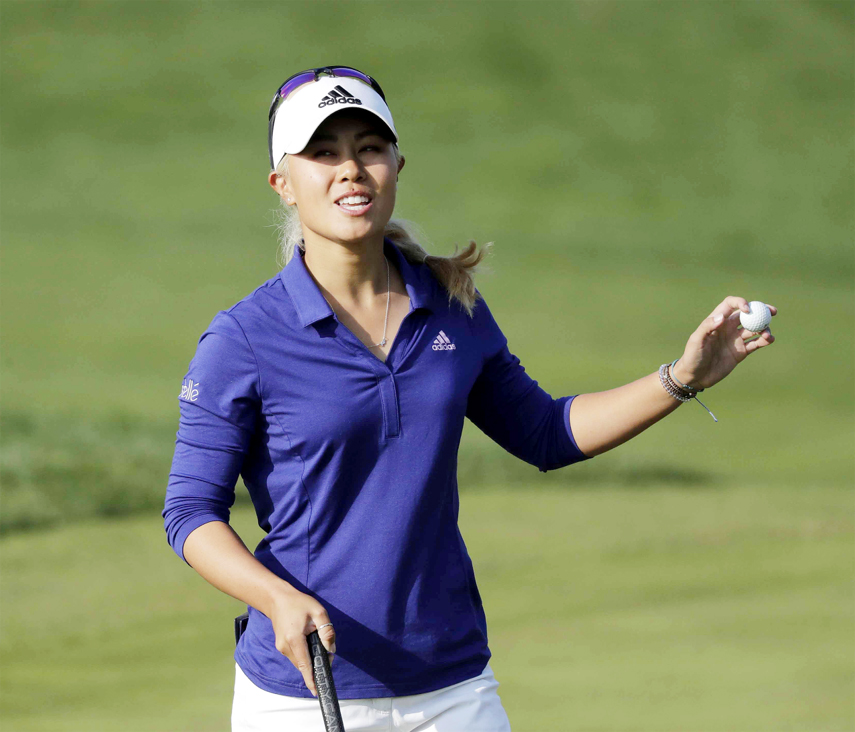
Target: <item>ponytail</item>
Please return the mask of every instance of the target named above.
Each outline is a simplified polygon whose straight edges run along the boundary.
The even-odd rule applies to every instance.
[[[448,294],[449,303],[456,299],[471,318],[476,301],[480,295],[475,291],[474,274],[479,270],[478,266],[487,255],[492,246],[492,242],[485,244],[479,251],[475,242],[470,240],[468,247],[458,254],[456,244],[454,254],[448,258],[428,254],[412,235],[407,222],[393,219],[386,225],[384,236],[393,242],[410,262],[416,264],[424,263],[430,268],[434,276]]]

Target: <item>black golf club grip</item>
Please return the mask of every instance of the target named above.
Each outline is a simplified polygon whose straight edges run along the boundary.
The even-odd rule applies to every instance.
[[[322,715],[326,732],[345,732],[337,695],[335,688],[328,654],[321,641],[317,630],[309,634],[307,638],[312,661],[313,675],[317,690]]]

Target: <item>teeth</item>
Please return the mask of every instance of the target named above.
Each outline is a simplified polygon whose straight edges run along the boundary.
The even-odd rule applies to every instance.
[[[350,196],[341,199],[337,202],[341,205],[349,205],[354,206],[363,205],[369,203],[370,199],[366,196]]]

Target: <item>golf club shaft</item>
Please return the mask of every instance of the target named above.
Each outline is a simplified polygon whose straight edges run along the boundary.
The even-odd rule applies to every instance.
[[[318,631],[313,631],[307,638],[312,660],[313,674],[326,732],[345,732],[338,700],[335,688],[328,654],[320,639]]]

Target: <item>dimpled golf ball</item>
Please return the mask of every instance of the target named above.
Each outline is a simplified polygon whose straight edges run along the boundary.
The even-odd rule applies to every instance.
[[[771,312],[765,303],[758,301],[751,301],[749,304],[750,313],[740,312],[740,322],[743,328],[749,331],[759,333],[766,329],[769,325],[771,321]]]

